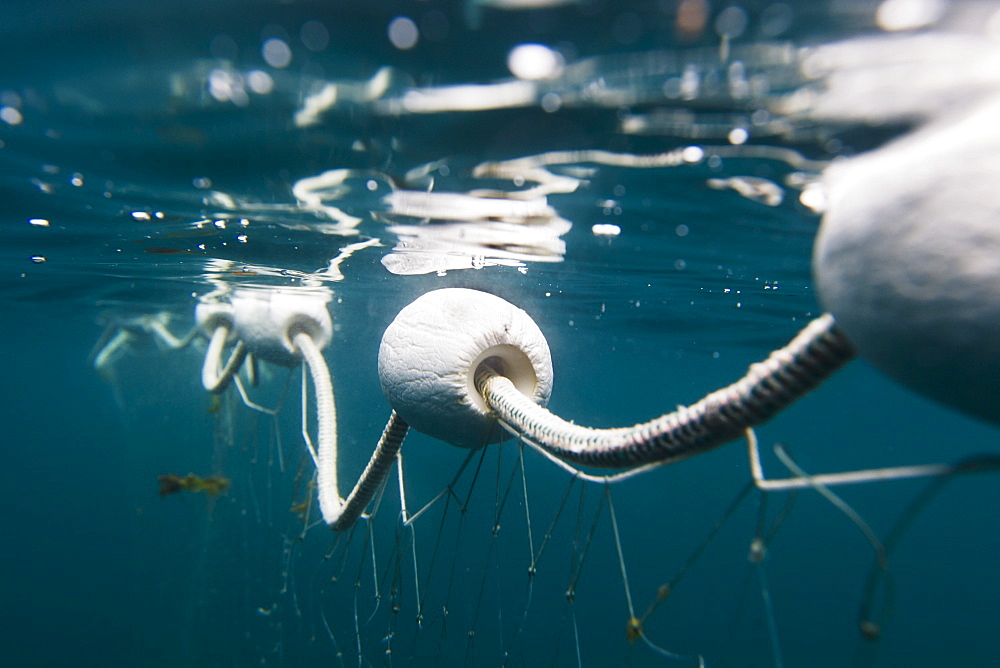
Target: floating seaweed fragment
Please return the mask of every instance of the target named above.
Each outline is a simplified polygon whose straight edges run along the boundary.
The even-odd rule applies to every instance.
[[[196,492],[204,492],[212,497],[216,496],[228,489],[230,485],[230,479],[220,476],[214,476],[203,478],[192,473],[182,477],[172,473],[158,476],[157,480],[160,485],[159,496],[165,496],[183,491]]]

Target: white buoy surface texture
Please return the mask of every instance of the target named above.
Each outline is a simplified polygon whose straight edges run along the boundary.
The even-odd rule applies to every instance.
[[[333,328],[327,305],[331,295],[325,290],[274,288],[263,289],[246,288],[237,290],[232,297],[234,319],[237,336],[245,342],[249,350],[259,358],[281,366],[292,367],[301,363],[301,357],[292,341],[295,334],[301,331],[307,333],[321,350],[328,345],[332,337]]]
[[[379,374],[384,394],[400,417],[416,430],[459,447],[476,448],[508,437],[476,390],[474,380],[476,369],[487,360],[503,375],[509,378],[520,392],[542,406],[547,403],[552,387],[552,370],[550,350],[541,331],[526,312],[497,296],[469,289],[447,288],[426,293],[403,309],[384,332],[379,352]]]
[[[870,363],[918,391],[972,415],[1000,425],[1000,129],[1000,97],[975,109],[958,111],[959,117],[942,120],[869,154],[837,163],[827,170],[828,206],[815,246],[814,269],[822,303],[835,317],[838,326]]]
[[[234,338],[234,319],[232,306],[229,302],[215,301],[200,301],[195,308],[195,315],[196,323],[210,339],[217,327],[226,327],[229,331],[229,338]]]

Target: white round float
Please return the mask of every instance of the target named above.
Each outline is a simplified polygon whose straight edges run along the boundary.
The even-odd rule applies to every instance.
[[[282,366],[291,367],[301,363],[301,356],[293,342],[294,335],[300,332],[307,333],[319,349],[324,349],[332,339],[333,329],[328,307],[331,296],[328,290],[316,290],[304,287],[297,287],[293,289],[273,288],[242,288],[235,290],[231,298],[236,336],[246,344],[250,352],[260,359]]]
[[[418,431],[460,447],[475,448],[507,438],[506,432],[500,428],[475,386],[475,372],[487,359],[508,378],[520,392],[539,405],[546,405],[551,392],[553,376],[550,351],[543,334],[527,313],[499,297],[469,289],[447,288],[426,293],[403,309],[385,331],[379,350],[378,366],[383,392],[399,416]]]
[[[821,301],[864,358],[884,372],[925,395],[987,421],[1000,424],[1000,160],[1000,98],[955,118],[943,119],[872,152],[833,164],[824,175],[828,194],[828,206],[814,248],[814,270]]]

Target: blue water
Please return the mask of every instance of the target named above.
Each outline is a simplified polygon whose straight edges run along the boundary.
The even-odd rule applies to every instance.
[[[252,401],[278,409],[276,418],[248,408],[232,388],[215,401],[200,385],[205,338],[173,351],[140,331],[100,370],[93,364],[104,329],[163,312],[178,337],[193,326],[195,305],[217,290],[318,284],[328,289],[335,337],[324,353],[337,391],[342,489],[361,472],[390,413],[375,372],[380,335],[402,307],[432,288],[467,287],[499,294],[528,312],[548,338],[555,374],[551,411],[589,427],[625,426],[655,417],[733,381],[822,312],[809,275],[812,243],[820,218],[805,194],[829,160],[876,148],[914,122],[904,115],[879,122],[777,111],[785,94],[833,89],[801,67],[800,49],[880,32],[871,3],[682,3],[707,12],[685,33],[675,3],[570,2],[539,10],[506,10],[489,3],[178,3],[102,2],[45,5],[10,1],[0,72],[0,289],[3,355],[0,602],[4,666],[480,665],[663,665],[677,662],[627,634],[629,615],[642,616],[750,480],[745,444],[737,443],[610,486],[579,482],[515,440],[480,450],[447,495],[404,529],[394,474],[372,518],[340,538],[321,525],[314,500],[307,522],[290,508],[314,498],[313,464],[301,436],[301,370],[264,364]],[[989,473],[956,477],[922,510],[891,554],[892,612],[874,644],[858,634],[858,614],[875,551],[858,526],[813,490],[799,491],[759,567],[747,559],[751,539],[781,516],[788,492],[765,497],[750,493],[643,626],[644,636],[688,665],[730,666],[985,665],[997,662],[997,482]],[[950,461],[996,449],[998,431],[904,390],[861,360],[758,430],[769,475],[788,476],[770,448],[782,442],[806,472],[823,472]],[[476,165],[563,150],[601,149],[619,155],[661,154],[694,146],[702,153],[670,166],[638,168],[576,155],[548,168],[577,185],[547,195],[552,214],[527,222],[499,214],[465,222],[461,206],[408,216],[385,197],[391,193],[523,191],[537,182],[475,176]],[[561,67],[530,102],[480,110],[487,88],[425,113],[404,106],[408,90],[430,97],[454,84],[513,82],[506,58],[513,46],[530,41],[552,46]],[[407,499],[411,512],[448,488],[468,453],[413,432],[403,448]],[[929,482],[909,480],[836,489],[882,540]],[[230,478],[226,493],[157,496],[159,475],[192,473]],[[301,181],[333,169],[354,170],[311,203],[292,193]],[[392,44],[387,27],[399,16],[412,20],[420,36],[412,49]],[[297,123],[327,81],[336,83],[339,101]],[[746,183],[770,183],[781,202],[740,194]],[[361,244],[331,272],[327,266],[348,244]],[[684,90],[685,72],[695,72],[699,86]]]

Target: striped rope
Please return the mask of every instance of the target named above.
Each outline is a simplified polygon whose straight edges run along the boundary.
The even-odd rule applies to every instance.
[[[552,414],[518,391],[510,381],[485,364],[476,369],[476,388],[501,421],[526,440],[565,462],[579,466],[609,469],[624,469],[653,464],[667,464],[714,448],[743,436],[747,429],[763,423],[816,387],[857,354],[852,345],[836,327],[832,315],[824,314],[810,323],[786,346],[772,353],[765,361],[751,365],[746,375],[735,383],[709,394],[698,402],[648,422],[625,428],[593,429],[569,423]]]
[[[393,411],[369,462],[357,483],[344,503],[339,516],[329,525],[332,530],[343,531],[353,527],[385,480],[408,432],[408,424]]]

